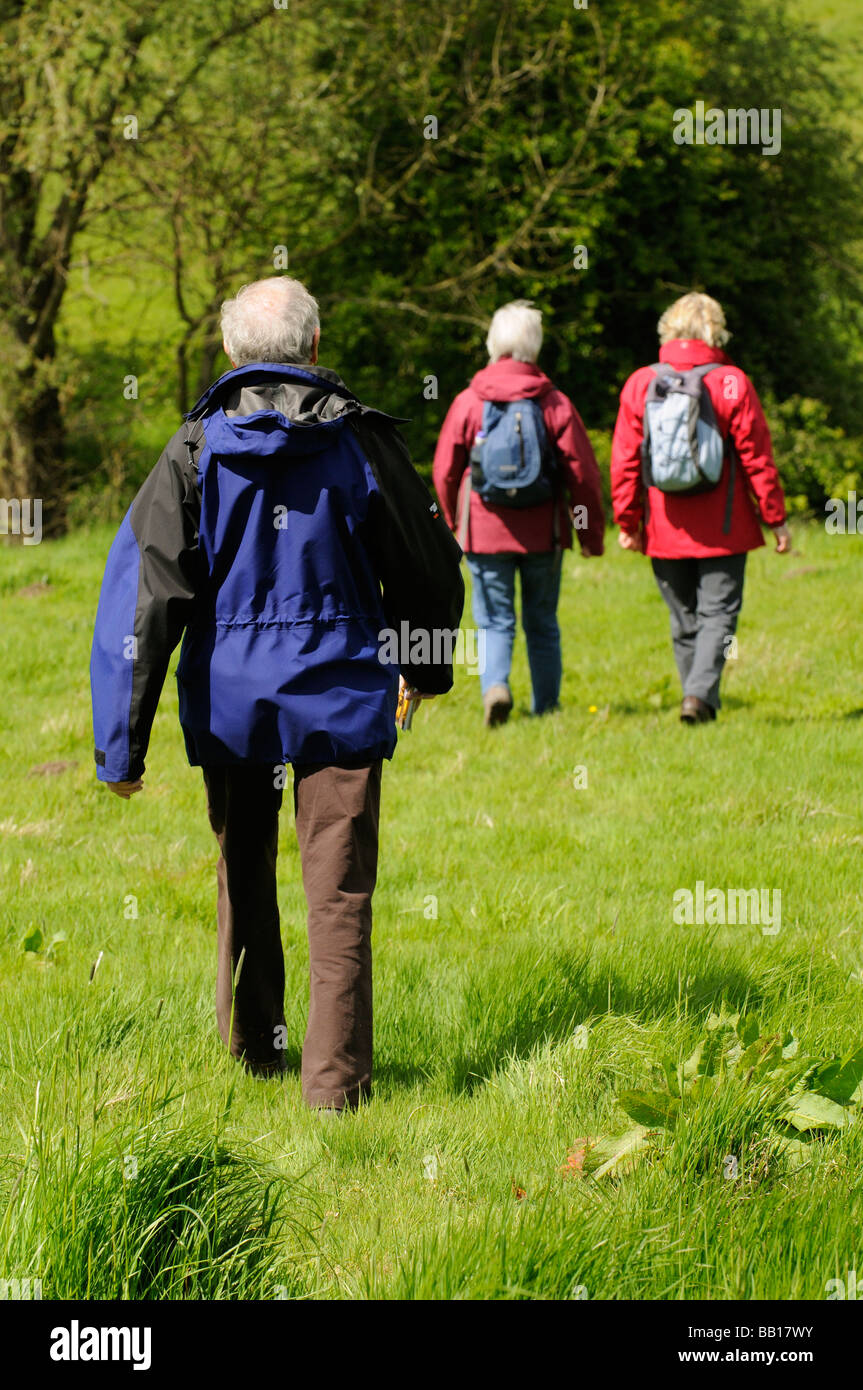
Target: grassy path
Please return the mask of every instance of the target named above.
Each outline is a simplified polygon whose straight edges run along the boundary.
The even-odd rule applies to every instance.
[[[846,1052],[863,1040],[860,880],[863,857],[863,644],[859,603],[863,540],[810,528],[786,561],[765,550],[751,559],[737,657],[729,666],[725,708],[716,727],[681,729],[664,611],[644,560],[616,553],[592,564],[567,556],[562,611],[566,669],[563,711],[538,722],[527,717],[523,648],[515,672],[518,717],[492,736],[481,728],[476,677],[460,671],[455,694],[421,710],[385,776],[382,869],[376,901],[376,1098],[363,1113],[326,1125],[303,1110],[297,1070],[307,996],[303,906],[288,796],[283,814],[280,862],[291,1072],[283,1086],[244,1078],[222,1052],[214,1029],[214,852],[199,773],[185,764],[171,678],[154,729],[144,794],[128,804],[110,799],[92,775],[87,664],[96,592],[111,532],[99,530],[3,556],[0,580],[0,1214],[4,1277],[42,1277],[44,1296],[458,1297],[824,1298],[826,1281],[854,1268],[860,1249],[862,1127],[821,1144],[808,1167],[791,1173],[765,1158],[763,1108],[748,1094],[698,1108],[666,1159],[598,1185],[566,1170],[579,1137],[621,1132],[628,1123],[614,1099],[621,1087],[648,1085],[656,1058],[686,1056],[720,1002],[755,1013],[765,1032],[793,1028],[806,1052]],[[701,880],[709,886],[780,889],[782,927],[677,925],[672,894]],[[55,776],[31,771],[55,759],[78,764]],[[725,1177],[727,1154],[740,1154],[739,1177]]]

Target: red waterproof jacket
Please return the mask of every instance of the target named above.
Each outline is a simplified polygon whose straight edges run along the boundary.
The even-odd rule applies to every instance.
[[[444,421],[434,457],[433,478],[443,514],[451,528],[457,531],[462,512],[459,499],[469,467],[469,455],[476,434],[482,427],[483,401],[506,402],[534,398],[539,402],[550,441],[556,444],[564,485],[558,504],[560,545],[571,547],[569,505],[586,507],[587,527],[579,531],[579,541],[594,554],[602,554],[604,521],[599,470],[582,420],[572,403],[536,365],[505,357],[476,373],[469,386],[456,397]],[[554,547],[554,502],[549,501],[534,507],[512,508],[486,504],[471,491],[466,551],[481,554],[550,552]]]
[[[701,558],[746,552],[764,544],[760,523],[773,527],[784,523],[786,515],[783,491],[773,458],[770,434],[758,396],[750,380],[722,351],[699,340],[675,339],[661,347],[658,359],[682,370],[712,362],[722,365],[704,378],[721,434],[730,437],[737,451],[730,532],[723,534],[729,474],[728,458],[719,485],[708,492],[686,496],[665,493],[655,488],[648,489],[646,510],[641,470],[641,452],[645,398],[653,375],[649,367],[640,368],[631,375],[622,389],[612,448],[611,479],[615,522],[626,532],[635,533],[644,528],[647,555],[662,559]]]

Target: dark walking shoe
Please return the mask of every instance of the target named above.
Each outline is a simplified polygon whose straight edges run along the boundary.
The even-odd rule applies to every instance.
[[[692,725],[715,720],[716,712],[714,708],[696,696],[689,695],[684,697],[681,705],[680,716],[681,722]]]
[[[279,1078],[288,1070],[287,1058],[282,1051],[276,1059],[265,1062],[257,1062],[247,1059],[243,1059],[243,1068],[246,1073],[258,1079]]]
[[[561,706],[559,702],[552,705],[549,705],[539,710],[531,710],[531,717],[536,718],[540,718],[560,712]]]
[[[503,724],[508,720],[512,707],[512,699],[509,689],[504,684],[497,684],[490,687],[484,697],[485,725],[491,727]]]

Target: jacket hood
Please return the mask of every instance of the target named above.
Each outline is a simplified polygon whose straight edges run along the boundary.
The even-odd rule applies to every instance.
[[[316,453],[329,447],[349,416],[365,409],[334,372],[317,366],[271,363],[251,364],[228,372],[209,388],[185,417],[188,421],[200,420],[211,452],[222,457],[234,455],[266,457],[278,454],[305,455]]]
[[[333,419],[291,419],[275,409],[265,409],[245,414],[230,413],[218,406],[202,420],[206,440],[212,452],[221,457],[236,455],[247,457],[267,457],[286,454],[296,456],[317,453],[329,447],[334,437],[344,426],[347,413]]]
[[[474,374],[470,386],[482,400],[503,401],[512,401],[539,397],[554,389],[551,381],[535,364],[523,362],[510,358],[502,358]]]
[[[683,371],[692,367],[705,365],[712,362],[724,365],[734,365],[722,349],[710,346],[702,340],[673,339],[660,348],[658,361],[667,362]]]

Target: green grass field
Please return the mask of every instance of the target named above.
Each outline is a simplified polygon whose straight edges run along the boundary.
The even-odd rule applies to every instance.
[[[806,1166],[791,1169],[769,1148],[770,1097],[740,1080],[690,1105],[672,1146],[618,1177],[583,1177],[568,1158],[586,1137],[621,1134],[631,1124],[614,1099],[622,1087],[654,1087],[656,1059],[686,1057],[720,1004],[755,1015],[763,1032],[794,1031],[807,1054],[847,1054],[863,1041],[863,962],[859,889],[863,848],[859,586],[863,540],[799,527],[796,554],[781,559],[765,548],[751,559],[737,658],[728,665],[725,709],[715,727],[681,728],[665,613],[644,560],[616,552],[593,563],[567,556],[562,604],[566,671],[562,712],[530,720],[523,648],[514,671],[518,714],[499,732],[481,728],[476,677],[459,670],[454,694],[422,709],[385,775],[381,873],[376,900],[376,1092],[362,1112],[328,1123],[305,1111],[297,1071],[308,994],[304,912],[289,796],[283,810],[280,864],[291,1070],[283,1084],[248,1079],[223,1051],[215,1030],[215,842],[207,824],[200,773],[184,760],[171,676],[155,724],[143,795],[123,804],[96,784],[91,758],[87,662],[98,586],[111,532],[101,529],[23,550],[4,550],[0,581],[0,1149],[0,1277],[42,1280],[43,1298],[817,1298],[861,1260],[861,1123],[811,1143]],[[672,894],[700,880],[710,886],[781,889],[782,927],[676,925]],[[51,761],[75,763],[58,774],[32,772]]]

